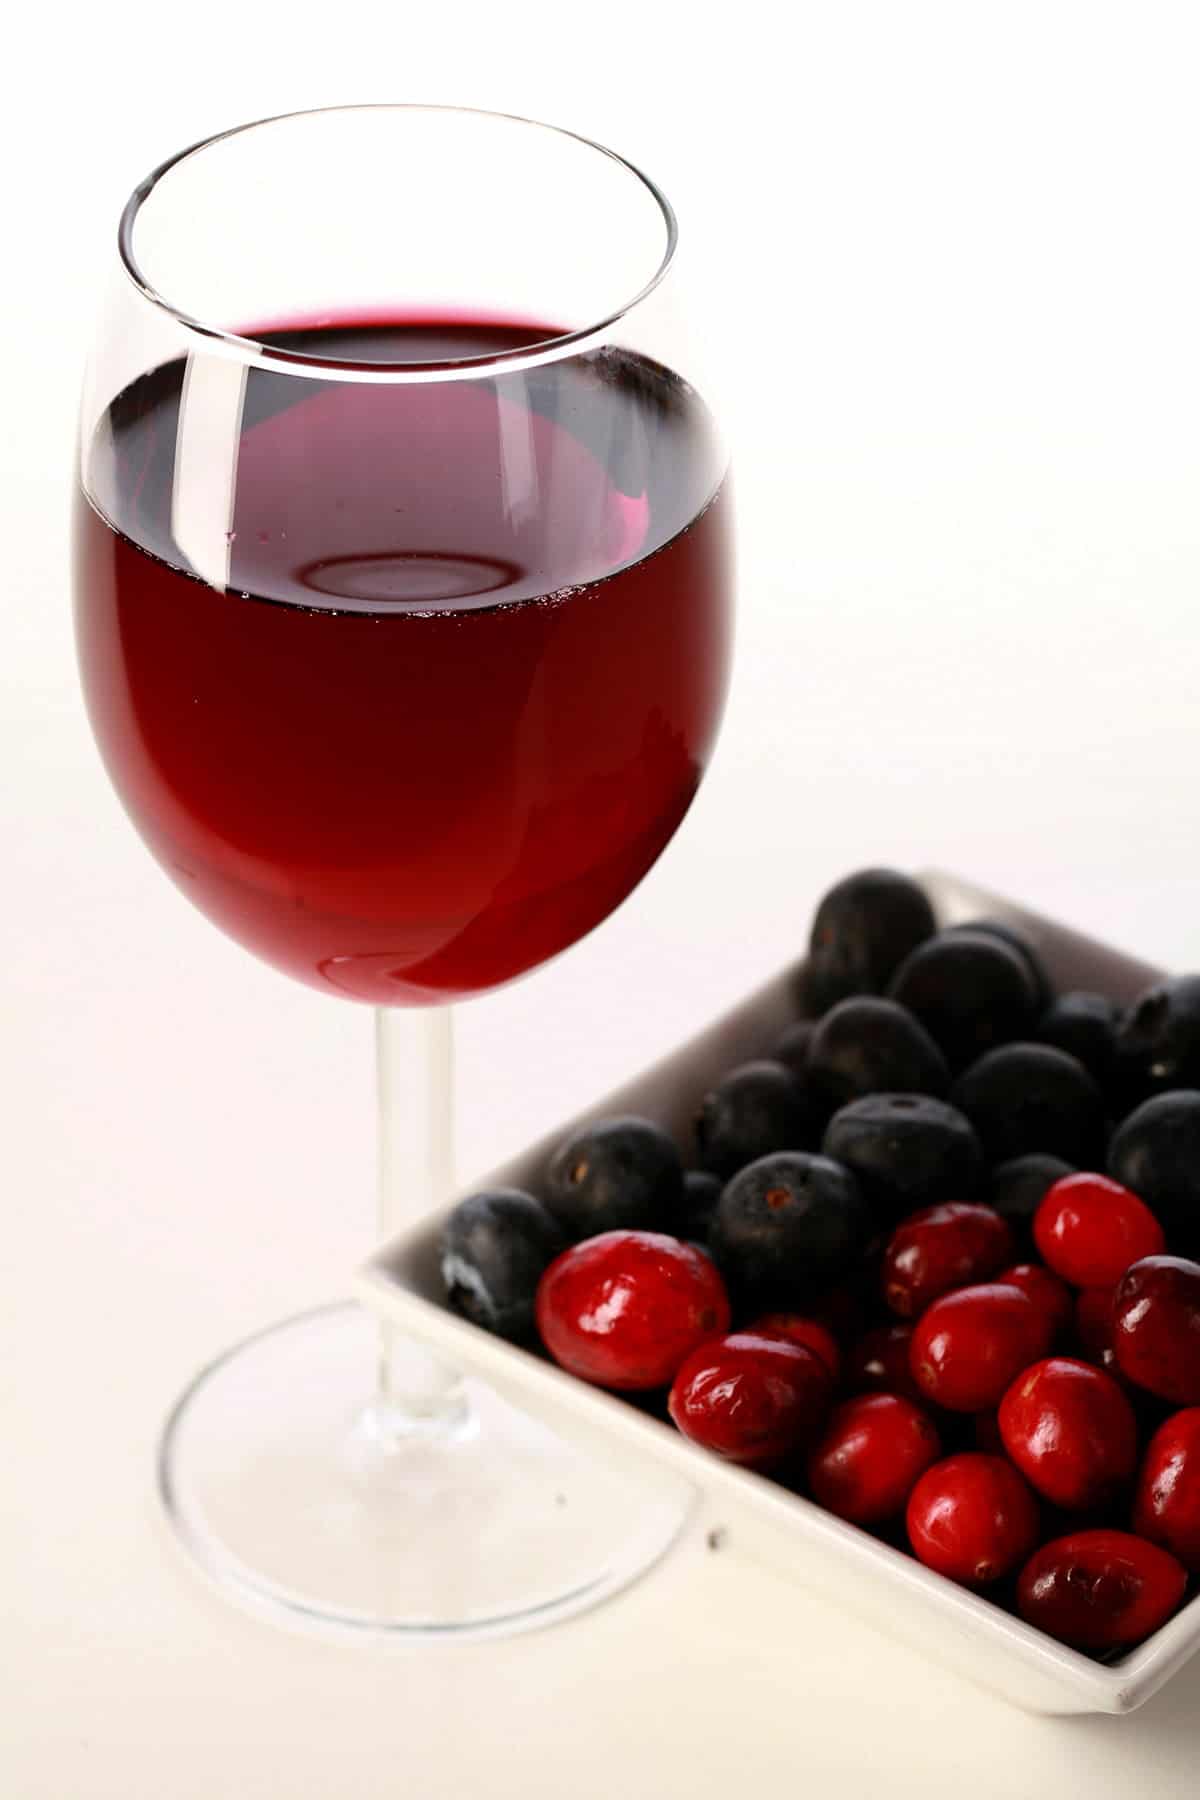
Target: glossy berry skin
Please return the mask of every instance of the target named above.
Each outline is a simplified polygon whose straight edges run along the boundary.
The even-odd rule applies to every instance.
[[[854,997],[835,1005],[816,1026],[809,1046],[807,1079],[823,1098],[831,1112],[857,1098],[881,1091],[945,1095],[949,1085],[949,1072],[944,1058],[930,1036],[911,1014],[894,1002],[876,997]]]
[[[675,1224],[683,1192],[683,1169],[678,1149],[669,1135],[653,1122],[633,1116],[619,1116],[587,1125],[572,1133],[552,1155],[544,1185],[542,1200],[570,1238],[578,1239],[623,1228],[669,1229]]]
[[[1050,1317],[1021,1288],[995,1283],[960,1288],[934,1301],[917,1322],[909,1349],[913,1377],[926,1399],[952,1412],[975,1413],[997,1407],[1016,1376],[1047,1353],[1054,1333]]]
[[[967,1587],[981,1588],[1005,1577],[1024,1564],[1037,1545],[1040,1527],[1040,1510],[1034,1495],[1020,1474],[1001,1456],[965,1452],[945,1459],[925,1471],[910,1495],[906,1512],[906,1526],[912,1551],[923,1564]]]
[[[536,1316],[539,1335],[553,1359],[570,1372],[601,1387],[634,1391],[666,1386],[690,1351],[707,1338],[729,1329],[730,1309],[724,1283],[713,1261],[701,1251],[665,1234],[637,1231],[607,1232],[566,1249],[548,1266],[537,1288]]]
[[[822,1151],[853,1171],[877,1216],[884,1222],[940,1201],[972,1198],[984,1184],[983,1154],[972,1126],[958,1110],[933,1096],[899,1093],[878,1093],[854,1101],[839,1110],[827,1124]]]
[[[1119,1008],[1108,997],[1088,991],[1071,991],[1057,998],[1042,1015],[1034,1033],[1037,1040],[1071,1054],[1086,1068],[1104,1091],[1111,1082],[1116,1052],[1116,1039]]]
[[[1200,973],[1166,978],[1142,994],[1123,1017],[1116,1034],[1116,1083],[1128,1104],[1171,1089],[1200,1089]]]
[[[816,1502],[839,1517],[860,1525],[876,1524],[902,1513],[915,1482],[942,1453],[938,1432],[926,1413],[909,1401],[893,1394],[863,1395],[836,1407],[825,1431],[808,1458],[809,1487]]]
[[[709,1235],[714,1256],[738,1292],[776,1306],[794,1306],[850,1270],[865,1249],[871,1228],[870,1214],[852,1174],[838,1164],[822,1156],[781,1153],[758,1160],[735,1176],[723,1190]]]
[[[808,1349],[781,1338],[746,1331],[710,1339],[686,1357],[673,1379],[668,1405],[671,1418],[685,1437],[729,1461],[760,1471],[771,1470],[804,1448],[816,1433],[827,1411],[833,1382],[823,1362]]]
[[[1200,1091],[1185,1089],[1157,1095],[1137,1107],[1117,1129],[1109,1146],[1108,1174],[1138,1195],[1161,1222],[1172,1250],[1186,1254],[1200,1250]]]
[[[1186,1585],[1186,1572],[1171,1554],[1129,1533],[1111,1530],[1086,1530],[1061,1537],[1043,1546],[1032,1556],[1019,1577],[1017,1596],[1021,1618],[1049,1635],[1076,1648],[1095,1651],[1137,1645],[1166,1622],[1182,1601]]]
[[[1068,1330],[1075,1316],[1074,1298],[1068,1286],[1062,1279],[1040,1264],[1022,1263],[1000,1271],[995,1278],[997,1282],[1016,1286],[1025,1292],[1046,1317],[1051,1329],[1051,1341],[1056,1340]]]
[[[698,1153],[703,1168],[726,1180],[752,1161],[776,1151],[802,1149],[812,1141],[813,1129],[800,1089],[792,1072],[781,1064],[765,1059],[742,1064],[727,1072],[702,1101],[695,1124]]]
[[[781,1337],[812,1352],[825,1366],[833,1383],[837,1383],[841,1375],[842,1355],[836,1340],[828,1328],[818,1320],[796,1313],[779,1311],[762,1315],[744,1327],[745,1331],[757,1336]]]
[[[896,1323],[872,1328],[854,1345],[846,1364],[846,1385],[852,1393],[892,1393],[924,1405],[924,1397],[912,1374],[910,1356],[913,1327],[907,1323]]]
[[[1077,1165],[1094,1159],[1102,1150],[1104,1107],[1100,1089],[1082,1064],[1062,1050],[1038,1043],[1011,1043],[995,1048],[977,1059],[957,1080],[951,1092],[952,1103],[971,1120],[989,1160],[1000,1163],[1028,1153],[1051,1153]]]
[[[444,1228],[441,1249],[441,1272],[449,1304],[456,1311],[486,1329],[513,1341],[523,1341],[534,1336],[534,1304],[538,1284],[547,1265],[566,1246],[565,1234],[547,1210],[537,1199],[517,1189],[498,1189],[472,1195],[455,1205]]]
[[[1104,1175],[1077,1173],[1061,1179],[1047,1193],[1034,1219],[1034,1239],[1038,1252],[1049,1267],[1077,1288],[1112,1287],[1136,1260],[1161,1253],[1165,1247],[1164,1232],[1151,1211],[1134,1193]]]
[[[1032,1245],[1032,1220],[1046,1193],[1055,1181],[1074,1171],[1072,1165],[1060,1158],[1041,1153],[1032,1153],[1000,1163],[992,1169],[986,1197],[995,1210],[1007,1219],[1020,1245]]]
[[[1019,951],[994,936],[973,929],[946,932],[919,946],[899,968],[888,989],[888,995],[914,1013],[940,1047],[953,1071],[963,1069],[992,1047],[1027,1035],[1039,1009],[1034,981]]]
[[[1105,1505],[1135,1472],[1138,1450],[1136,1420],[1129,1401],[1117,1382],[1103,1371],[1075,1359],[1057,1357],[1038,1362],[1018,1376],[1004,1396],[999,1409],[999,1423],[1006,1454],[1035,1489],[1052,1503],[1068,1511],[1081,1511]]]
[[[1180,1407],[1200,1406],[1200,1264],[1173,1256],[1155,1255],[1139,1261],[1126,1271],[1113,1293],[1112,1334],[1116,1364],[1128,1381]]]
[[[930,902],[922,889],[906,875],[889,869],[871,868],[856,872],[838,883],[820,900],[811,929],[808,958],[801,981],[806,1010],[818,1015],[847,996],[882,992],[900,964],[918,944],[934,935],[936,923]]]
[[[945,935],[964,931],[982,934],[999,940],[1019,955],[1032,980],[1039,1014],[1049,1007],[1053,998],[1054,989],[1048,970],[1040,954],[1027,934],[1005,920],[984,917],[967,921],[945,928]]]
[[[1170,1551],[1191,1574],[1200,1573],[1200,1406],[1175,1413],[1160,1426],[1149,1442],[1138,1477],[1132,1517],[1133,1528],[1138,1535]]]
[[[990,1208],[980,1204],[948,1202],[914,1213],[895,1229],[885,1251],[882,1276],[884,1296],[890,1311],[903,1318],[916,1318],[936,1299],[954,1288],[986,1281],[1012,1260],[1014,1246],[1009,1226]]]

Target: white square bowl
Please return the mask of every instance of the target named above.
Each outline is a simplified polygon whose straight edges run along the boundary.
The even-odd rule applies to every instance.
[[[381,1249],[358,1274],[359,1298],[416,1338],[616,1466],[686,1477],[717,1507],[733,1550],[767,1562],[776,1575],[823,1594],[888,1633],[1029,1711],[1052,1714],[1129,1712],[1148,1698],[1200,1648],[1200,1597],[1194,1599],[1153,1637],[1120,1659],[1101,1663],[1069,1649],[764,1477],[723,1463],[617,1396],[590,1387],[535,1354],[507,1343],[458,1316],[446,1306],[439,1270],[439,1243],[445,1214],[435,1215]],[[797,962],[628,1084],[546,1134],[545,1138],[474,1186],[517,1186],[537,1192],[548,1157],[561,1138],[585,1120],[617,1112],[636,1112],[662,1123],[686,1147],[698,1098],[727,1066],[766,1051],[795,1014]],[[1059,989],[1087,987],[1126,1002],[1160,972],[954,877],[932,873],[922,878],[942,924],[985,914],[1019,923],[1039,946]],[[800,1612],[781,1609],[780,1632],[803,1628]]]

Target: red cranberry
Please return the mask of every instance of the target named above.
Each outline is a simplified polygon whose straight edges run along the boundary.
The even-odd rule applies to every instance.
[[[1040,1264],[1026,1263],[1012,1266],[994,1277],[997,1282],[1020,1287],[1049,1319],[1054,1340],[1067,1330],[1074,1313],[1073,1297],[1065,1282]]]
[[[1079,1292],[1075,1301],[1075,1319],[1076,1335],[1087,1359],[1112,1374],[1117,1374],[1112,1333],[1112,1312],[1114,1293],[1112,1288],[1087,1288]]]
[[[979,1587],[1003,1578],[1024,1563],[1037,1544],[1040,1524],[1039,1508],[1030,1489],[1011,1464],[1001,1457],[967,1452],[949,1457],[930,1468],[918,1481],[908,1501],[906,1520],[910,1544],[920,1562],[963,1585]]]
[[[826,1430],[810,1456],[807,1470],[814,1500],[838,1516],[861,1525],[877,1523],[901,1513],[917,1479],[942,1453],[937,1430],[927,1415],[909,1401],[893,1394],[863,1395],[836,1408]]]
[[[910,1345],[914,1327],[906,1322],[876,1327],[866,1333],[851,1350],[846,1369],[847,1385],[852,1392],[873,1392],[894,1393],[923,1405],[924,1398],[913,1377],[910,1364]]]
[[[1130,1381],[1179,1407],[1200,1404],[1200,1264],[1173,1256],[1155,1255],[1144,1258],[1126,1271],[1116,1288],[1112,1316],[1113,1343],[1117,1365]]]
[[[671,1418],[686,1437],[727,1460],[758,1470],[772,1469],[809,1443],[826,1414],[832,1386],[829,1370],[812,1351],[778,1336],[762,1336],[746,1331],[709,1339],[685,1358],[672,1383],[668,1404]]]
[[[1130,1646],[1141,1641],[1165,1623],[1181,1602],[1186,1584],[1186,1572],[1171,1554],[1131,1534],[1107,1529],[1079,1531],[1046,1544],[1033,1555],[1021,1573],[1018,1585],[1018,1607],[1023,1619],[1055,1638],[1081,1649],[1096,1650]]]
[[[937,1299],[917,1322],[910,1348],[912,1375],[926,1398],[951,1411],[973,1413],[998,1406],[1015,1377],[1046,1354],[1054,1335],[1050,1319],[1021,1288],[995,1283],[962,1288]]]
[[[1200,1406],[1176,1413],[1159,1427],[1149,1442],[1138,1478],[1133,1513],[1133,1528],[1141,1536],[1169,1550],[1191,1573],[1200,1573]]]
[[[1033,1230],[1037,1250],[1049,1267],[1078,1288],[1111,1287],[1137,1260],[1160,1253],[1165,1247],[1164,1233],[1153,1213],[1136,1194],[1102,1174],[1076,1173],[1061,1178],[1048,1190],[1034,1217]]]
[[[999,1412],[1000,1429],[1006,1453],[1035,1488],[1052,1503],[1067,1510],[1081,1511],[1105,1504],[1133,1473],[1137,1462],[1137,1426],[1130,1402],[1114,1378],[1086,1363],[1068,1358],[1051,1358],[1036,1364],[1017,1377],[1003,1398]]]
[[[838,1381],[841,1369],[841,1352],[830,1330],[816,1319],[794,1313],[776,1312],[761,1316],[745,1327],[745,1331],[757,1335],[782,1337],[813,1352],[825,1365],[834,1383]]]
[[[552,1261],[539,1282],[536,1298],[537,1326],[545,1346],[558,1364],[587,1381],[619,1390],[645,1390],[669,1384],[683,1359],[704,1338],[729,1329],[730,1307],[722,1279],[713,1261],[696,1248],[664,1234],[637,1230],[618,1230],[601,1234],[568,1248]]]
[[[989,1279],[1012,1258],[1013,1240],[1009,1225],[995,1210],[983,1204],[948,1202],[916,1212],[898,1226],[886,1249],[883,1268],[884,1295],[890,1310],[904,1318],[916,1318],[934,1299],[958,1286]]]

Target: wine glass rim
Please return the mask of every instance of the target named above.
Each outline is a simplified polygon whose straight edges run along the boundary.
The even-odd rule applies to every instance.
[[[532,365],[553,359],[605,334],[660,286],[674,259],[678,241],[678,225],[674,209],[659,186],[638,166],[609,147],[581,133],[521,114],[457,105],[413,102],[382,102],[307,108],[265,116],[209,135],[191,143],[161,162],[133,189],[121,213],[118,228],[118,252],[126,275],[147,302],[170,317],[184,330],[202,337],[210,347],[222,346],[231,353],[295,366],[297,370],[358,372],[386,381],[390,373],[401,380],[439,371],[485,375],[492,369]],[[647,190],[659,208],[666,233],[666,244],[657,267],[639,290],[603,316],[573,330],[482,355],[389,362],[385,359],[366,361],[281,347],[232,331],[189,313],[155,288],[142,269],[133,246],[133,232],[142,207],[162,181],[179,164],[220,142],[269,126],[306,118],[373,112],[455,114],[476,119],[518,124],[576,141],[625,169]]]

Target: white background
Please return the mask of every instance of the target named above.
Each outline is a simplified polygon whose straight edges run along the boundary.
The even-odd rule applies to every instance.
[[[76,386],[120,202],[145,169],[185,142],[246,117],[337,100],[430,99],[528,112],[609,141],[661,180],[703,270],[696,294],[727,356],[741,515],[740,635],[735,687],[718,759],[699,802],[664,861],[618,916],[554,967],[463,1016],[461,1162],[469,1175],[652,1057],[798,948],[819,890],[862,861],[948,864],[1172,966],[1200,962],[1200,861],[1194,845],[1200,450],[1197,49],[1189,6],[1021,4],[568,5],[330,6],[152,4],[23,9],[6,27],[0,133],[5,181],[0,495],[5,647],[0,662],[0,925],[6,950],[0,1057],[6,1255],[0,1269],[0,1792],[14,1800],[291,1800],[463,1795],[711,1797],[784,1783],[820,1795],[1183,1794],[1194,1781],[1199,1671],[1184,1674],[1136,1719],[1068,1723],[1024,1719],[751,1570],[691,1545],[635,1592],[588,1620],[500,1648],[379,1657],[295,1641],[229,1611],[176,1562],[159,1533],[149,1484],[153,1432],[181,1381],[231,1335],[338,1289],[371,1240],[369,1016],[287,984],[195,917],[140,849],[102,778],[81,715],[70,650],[65,524]]]

